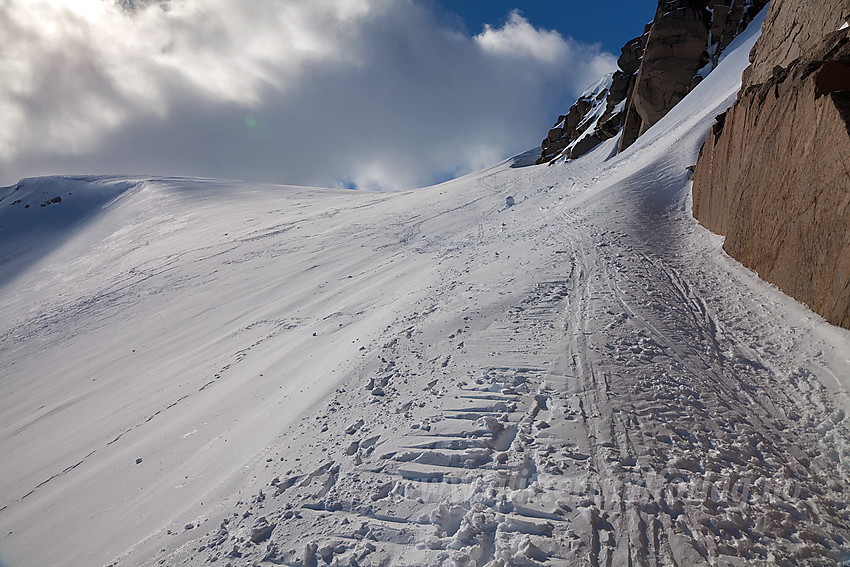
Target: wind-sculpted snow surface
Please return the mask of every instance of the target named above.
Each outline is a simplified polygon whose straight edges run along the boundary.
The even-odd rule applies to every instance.
[[[0,266],[0,416],[0,555],[7,564],[128,565],[711,565],[830,565],[850,558],[848,390],[850,333],[830,326],[723,254],[720,241],[689,217],[687,171],[711,122],[734,98],[754,33],[736,40],[723,65],[626,152],[607,162],[616,138],[579,160],[549,167],[511,168],[509,163],[442,185],[407,193],[381,194],[191,180],[135,180],[119,199],[100,202],[79,221],[68,244],[57,242],[35,262]],[[86,190],[50,179],[63,201],[21,210],[56,214]]]

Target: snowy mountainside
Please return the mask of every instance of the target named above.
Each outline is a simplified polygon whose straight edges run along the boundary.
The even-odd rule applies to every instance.
[[[760,26],[758,15],[767,0],[722,0],[681,2],[676,0],[659,0],[654,19],[644,27],[644,33],[623,45],[616,72],[584,92],[565,115],[560,115],[542,143],[537,164],[547,163],[560,158],[577,159],[603,141],[620,135],[619,151],[625,149],[662,117],[716,67],[735,38],[744,31],[753,20]]]
[[[50,245],[59,242],[71,235],[75,226],[97,213],[101,206],[118,197],[125,191],[139,183],[128,179],[101,179],[82,177],[65,177],[59,183],[56,178],[45,177],[24,180],[13,186],[0,189],[0,263],[3,267],[3,276],[11,276],[22,270],[22,266],[9,265],[16,261],[27,263],[40,259]]]
[[[831,326],[723,254],[720,240],[690,218],[688,170],[711,123],[734,100],[758,26],[753,26],[727,49],[728,57],[690,95],[621,155],[606,161],[618,141],[610,139],[579,160],[543,167],[512,168],[510,162],[431,188],[388,194],[191,179],[55,178],[23,181],[17,192],[36,204],[25,210],[5,188],[0,207],[0,452],[0,559],[7,564],[126,565],[422,565],[827,564],[847,559],[850,528],[845,496],[850,488],[848,411],[850,333]],[[67,231],[34,249],[22,212],[66,217]]]

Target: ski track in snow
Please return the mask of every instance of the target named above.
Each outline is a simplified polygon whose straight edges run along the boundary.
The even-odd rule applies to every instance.
[[[607,162],[615,139],[574,163],[514,169],[508,163],[435,187],[393,195],[192,180],[37,179],[3,191],[0,208],[39,203],[60,191],[100,196],[62,231],[15,257],[1,246],[0,321],[0,499],[0,556],[12,567],[31,564],[110,565],[748,565],[834,564],[850,557],[850,437],[847,422],[850,333],[836,329],[723,254],[720,239],[698,226],[689,214],[687,173],[712,118],[730,103],[754,37],[751,32],[716,72],[630,150]],[[56,215],[77,203],[72,195],[33,213]]]

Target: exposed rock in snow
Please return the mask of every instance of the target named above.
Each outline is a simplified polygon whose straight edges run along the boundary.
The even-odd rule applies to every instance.
[[[718,63],[725,48],[742,31],[765,4],[767,0],[660,0],[656,15],[649,31],[640,68],[626,106],[620,150],[627,148],[689,93],[708,71],[699,72],[704,68],[713,69]]]
[[[709,0],[708,6],[711,13],[710,44],[707,50],[711,59],[712,69],[716,67],[729,44],[742,32],[743,32],[755,16],[767,3],[763,1],[743,0]]]
[[[605,77],[585,91],[570,109],[568,114],[560,116],[555,126],[548,133],[542,144],[542,156],[537,160],[538,164],[546,163],[561,157],[574,159],[583,155],[603,141],[616,136],[620,129],[623,117],[624,101],[633,87],[647,37],[646,33],[628,42],[623,48],[618,63],[619,69],[610,76]]]
[[[625,122],[620,148],[625,149],[661,118],[690,91],[698,70],[708,62],[706,50],[709,38],[708,20],[704,2],[666,2],[662,1],[650,30],[636,82],[627,102]]]

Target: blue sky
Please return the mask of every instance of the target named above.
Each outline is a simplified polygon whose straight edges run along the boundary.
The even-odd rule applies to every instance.
[[[491,0],[196,0],[143,1],[76,0],[68,3],[2,0],[0,74],[5,80],[0,99],[0,185],[14,184],[21,177],[58,174],[111,174],[203,176],[304,185],[389,189],[415,188],[486,167],[538,145],[550,127],[584,89],[615,69],[621,45],[640,33],[653,14],[655,0],[567,2],[515,2]]]
[[[642,33],[644,24],[653,19],[658,2],[654,0],[526,1],[508,0],[433,0],[438,4],[461,17],[471,35],[480,33],[486,23],[497,28],[503,24],[511,10],[518,9],[530,23],[536,26],[555,30],[564,35],[585,43],[600,42],[605,50],[617,54],[624,43]]]

